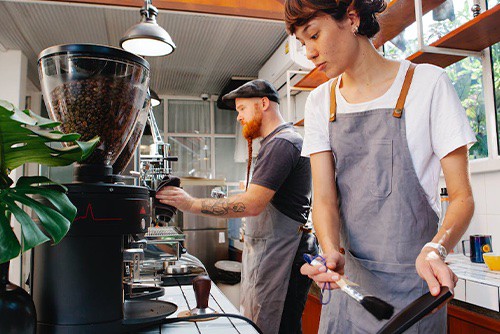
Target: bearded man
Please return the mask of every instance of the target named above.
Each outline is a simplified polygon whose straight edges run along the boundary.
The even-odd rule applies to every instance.
[[[279,112],[279,96],[275,88],[266,80],[252,80],[222,97],[223,101],[238,112],[238,120],[243,126],[242,133],[249,142],[249,169],[250,167],[252,140],[262,136],[261,146],[255,162],[253,174],[249,186],[247,177],[247,192],[226,198],[194,198],[178,187],[167,187],[158,192],[156,197],[162,203],[173,206],[184,212],[226,218],[247,217],[244,239],[240,311],[245,316],[253,320],[265,334],[286,333],[302,333],[301,319],[311,281],[308,277],[300,275],[300,268],[304,262],[303,253],[317,254],[317,244],[314,236],[306,225],[310,209],[311,197],[311,173],[309,159],[301,156],[302,138],[294,129],[291,123],[286,123]]]

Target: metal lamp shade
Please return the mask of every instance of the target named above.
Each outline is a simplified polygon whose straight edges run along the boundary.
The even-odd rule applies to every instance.
[[[129,29],[125,34],[125,35],[120,41],[120,46],[124,49],[135,54],[143,56],[164,56],[173,52],[176,47],[169,34],[153,20],[147,20],[136,24]]]
[[[150,89],[150,93],[151,105],[153,107],[157,106],[161,104],[161,100],[156,92]]]

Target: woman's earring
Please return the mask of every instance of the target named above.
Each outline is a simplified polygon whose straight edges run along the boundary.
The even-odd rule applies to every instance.
[[[358,28],[356,25],[353,31],[353,35],[357,36],[358,34]]]

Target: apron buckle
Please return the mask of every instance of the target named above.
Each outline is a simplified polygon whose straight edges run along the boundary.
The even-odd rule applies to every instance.
[[[393,117],[400,118],[402,114],[403,110],[402,108],[398,108],[394,109],[393,113]]]
[[[307,233],[311,233],[312,232],[312,228],[309,227],[305,225],[301,225],[298,227],[297,234],[305,233],[303,232]]]

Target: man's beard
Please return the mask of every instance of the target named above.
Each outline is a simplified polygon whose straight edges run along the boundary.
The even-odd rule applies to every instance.
[[[256,111],[254,116],[249,122],[244,124],[242,131],[242,134],[247,141],[248,145],[248,156],[247,171],[247,175],[246,189],[248,189],[249,182],[250,172],[252,161],[252,143],[253,139],[260,137],[260,131],[262,123],[263,113],[258,104],[256,103],[254,107]]]
[[[242,130],[242,134],[244,138],[248,140],[252,140],[259,137],[260,135],[260,131],[262,123],[263,114],[261,110],[257,108],[259,107],[258,106],[256,103],[256,112],[254,116],[249,122],[245,123]]]

